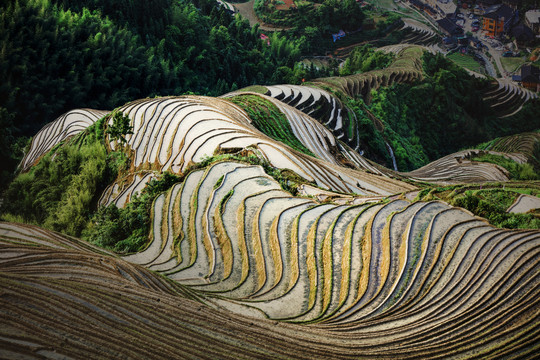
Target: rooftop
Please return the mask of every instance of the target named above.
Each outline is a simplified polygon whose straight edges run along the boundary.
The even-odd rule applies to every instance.
[[[533,23],[540,23],[540,10],[530,10],[525,13],[525,16],[528,22],[532,24]]]
[[[456,4],[455,3],[451,1],[447,2],[444,2],[439,0],[439,1],[436,2],[435,6],[439,7],[445,14],[453,14],[456,12],[457,8]]]
[[[514,10],[507,5],[503,4],[504,5],[500,5],[494,6],[486,10],[484,17],[495,19],[503,18],[504,20],[508,20],[514,16]]]
[[[463,29],[458,26],[452,21],[446,17],[439,20],[437,20],[437,22],[441,28],[445,30],[448,33],[454,35],[463,33]]]
[[[513,28],[511,32],[517,41],[524,42],[531,40],[534,38],[534,34],[532,30],[527,26],[524,24],[519,24]]]
[[[523,65],[521,68],[521,78],[523,82],[534,82],[539,83],[540,81],[540,68],[536,67],[532,65]]]

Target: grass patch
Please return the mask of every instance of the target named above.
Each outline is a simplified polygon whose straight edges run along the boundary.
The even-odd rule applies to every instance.
[[[509,191],[513,191],[521,194],[530,195],[540,197],[540,190],[527,188],[510,188],[506,189]]]
[[[481,162],[486,162],[495,164],[500,166],[506,169],[510,174],[512,179],[517,180],[536,180],[540,179],[540,174],[534,171],[534,167],[530,164],[526,163],[520,164],[503,156],[496,155],[490,154],[483,154],[483,155],[472,157],[471,160]]]
[[[180,182],[181,178],[169,172],[164,172],[160,178],[151,180],[140,194],[136,194],[124,208],[119,208],[114,204],[104,207],[100,207],[92,216],[87,227],[82,233],[82,239],[111,250],[121,253],[130,253],[139,251],[147,242],[151,226],[151,208],[156,197],[163,192],[169,189],[175,184]]]
[[[503,67],[507,72],[514,72],[518,70],[526,61],[527,60],[523,57],[501,57],[500,60]]]
[[[521,229],[540,229],[540,214],[526,213],[528,214],[521,214],[507,213],[507,210],[514,202],[521,193],[537,196],[540,194],[540,188],[527,184],[511,186],[507,187],[507,184],[465,185],[458,185],[425,189],[420,192],[415,200],[425,201],[438,199],[446,202],[454,206],[465,208],[478,216],[485,218],[491,224],[500,228]]]
[[[127,162],[126,158],[116,153],[108,153],[104,143],[103,129],[105,117],[81,133],[50,150],[29,172],[19,174],[5,192],[1,211],[3,219],[17,219],[22,222],[37,224],[46,228],[74,236],[79,236],[97,202],[97,198],[105,188],[116,176],[120,170]]]
[[[448,58],[458,65],[464,68],[480,73],[483,71],[483,67],[471,56],[459,53],[454,53],[447,55],[447,59]]]
[[[284,114],[280,112],[278,108],[269,101],[255,95],[240,95],[229,99],[229,100],[238,105],[246,111],[251,119],[254,126],[263,133],[275,140],[282,142],[296,150],[311,156],[315,156],[310,150],[306,148],[294,134],[288,120]]]
[[[253,92],[263,94],[263,95],[267,93],[268,91],[269,90],[265,87],[260,85],[251,85],[253,86],[249,86],[238,91],[241,92]]]

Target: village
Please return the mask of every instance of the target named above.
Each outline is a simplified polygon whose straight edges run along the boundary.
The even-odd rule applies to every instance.
[[[429,23],[444,35],[442,48],[457,62],[463,62],[464,67],[472,68],[466,64],[476,62],[478,72],[493,77],[513,82],[533,91],[540,91],[540,69],[537,65],[540,53],[540,8],[520,10],[521,1],[515,0],[407,0],[408,5],[420,12]]]
[[[351,49],[369,39],[357,34],[375,29],[377,22],[387,14],[399,15],[404,24],[403,29],[426,35],[428,41],[413,39],[407,36],[399,42],[415,43],[431,47],[431,51],[440,52],[475,76],[493,78],[513,87],[522,87],[534,92],[540,92],[540,1],[500,0],[355,0],[359,7],[371,11],[372,17],[365,19],[361,27],[353,31],[340,29],[331,34],[332,42],[337,44],[335,48],[326,50],[326,56],[314,56],[312,60],[319,66],[319,59],[337,58],[341,61],[348,55]],[[238,13],[247,18],[252,26],[259,23],[260,29],[270,32],[288,30],[295,28],[284,20],[287,16],[303,12],[308,1],[280,1],[258,2],[274,9],[274,23],[255,9],[257,1],[239,2],[232,3],[220,0],[219,4],[232,14]],[[360,40],[356,41],[349,39],[355,33]],[[321,2],[315,1],[312,6],[319,7]],[[270,40],[265,36],[261,39],[269,44]],[[348,40],[342,45],[344,37]],[[319,42],[317,46],[324,46]]]

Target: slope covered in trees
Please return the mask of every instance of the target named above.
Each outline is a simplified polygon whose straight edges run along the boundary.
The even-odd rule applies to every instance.
[[[515,94],[502,87],[499,94],[491,95],[493,84],[488,80],[475,78],[440,54],[434,55],[419,46],[401,45],[395,55],[386,54],[369,46],[364,46],[353,51],[340,71],[341,76],[312,79],[304,85],[325,90],[334,96],[337,108],[335,112],[314,111],[308,107],[304,110],[332,129],[335,135],[354,149],[362,152],[368,158],[388,167],[393,167],[392,155],[395,159],[396,170],[411,171],[464,148],[471,148],[481,142],[501,136],[540,129],[540,102],[538,98],[528,97],[514,99],[515,105],[502,104],[503,112],[501,117],[501,99],[513,98]],[[295,106],[302,110],[307,102],[298,101],[299,97],[286,95],[268,87],[267,93]]]
[[[276,34],[271,36],[272,42],[270,47],[260,40],[257,28],[250,28],[247,21],[232,17],[212,1],[202,0],[197,2],[164,0],[158,3],[142,1],[88,1],[10,0],[0,4],[0,115],[2,152],[0,161],[4,175],[13,170],[24,144],[16,145],[17,137],[33,135],[48,121],[73,108],[86,107],[101,109],[112,109],[132,99],[149,96],[179,94],[190,92],[215,95],[256,83],[283,82],[278,67],[292,67],[299,54],[299,45]]]

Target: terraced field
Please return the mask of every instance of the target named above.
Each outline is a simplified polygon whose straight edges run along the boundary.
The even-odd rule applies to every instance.
[[[87,110],[69,112],[48,125],[36,137],[20,168],[27,170],[45,154],[101,118],[106,150],[125,152],[129,165],[100,196],[99,204],[123,207],[162,172],[170,171],[182,179],[157,195],[151,204],[148,240],[140,252],[119,256],[72,237],[28,225],[0,222],[0,358],[56,358],[337,359],[533,358],[540,345],[540,231],[499,229],[468,211],[438,200],[410,201],[427,184],[479,183],[507,184],[508,172],[497,165],[472,161],[478,150],[467,150],[452,154],[410,173],[398,173],[366,160],[339,135],[345,109],[333,92],[360,95],[384,84],[421,77],[417,48],[404,48],[391,68],[336,80],[320,80],[319,87],[280,85],[264,87],[262,92],[239,91],[220,98],[189,96],[142,99],[116,109],[129,118],[134,134],[127,134],[125,143],[112,139],[106,130],[114,120],[104,112]],[[483,151],[522,163],[534,156],[538,133],[495,140]],[[532,198],[516,196],[514,211],[537,207]],[[299,196],[286,191],[294,187]]]
[[[400,31],[409,31],[409,32],[402,41],[403,44],[411,44],[427,46],[428,47],[436,45],[440,40],[440,36],[430,27],[416,20],[409,18],[401,18],[404,24]]]
[[[501,358],[532,357],[538,343],[540,232],[496,229],[465,211],[437,201],[412,203],[402,200],[342,206],[289,195],[259,166],[225,160],[193,172],[154,201],[152,239],[145,250],[122,259],[80,241],[28,225],[0,223],[0,278],[2,282],[1,310],[2,318],[0,354],[4,357],[35,356],[166,358],[175,357],[216,358],[368,358],[379,357],[410,358]]]
[[[368,103],[371,90],[397,82],[407,82],[423,78],[422,69],[421,58],[423,51],[420,47],[415,46],[411,46],[402,50],[398,55],[396,59],[389,67],[382,70],[374,70],[369,72],[347,76],[326,78],[317,79],[311,82],[313,85],[321,87],[329,87],[352,97],[362,96]]]
[[[527,161],[523,154],[497,152],[493,151],[464,150],[459,152],[448,155],[423,167],[410,172],[400,174],[412,180],[441,184],[473,183],[494,182],[501,182],[508,181],[510,178],[507,170],[500,166],[486,162],[479,162],[470,159],[481,153],[506,157],[518,163],[523,163]]]
[[[329,129],[338,140],[357,152],[361,152],[360,145],[360,129],[355,114],[343,104],[339,97],[343,96],[353,98],[362,97],[368,104],[371,96],[371,91],[383,86],[389,86],[395,83],[414,81],[423,77],[421,62],[422,51],[434,51],[427,47],[408,44],[400,44],[400,45],[383,48],[382,50],[396,53],[396,60],[387,68],[349,76],[324,78],[316,79],[307,83],[303,86],[291,85],[279,85],[259,87],[258,91],[279,101],[291,106],[312,117]],[[365,111],[374,118],[373,122],[381,122],[372,116],[366,107]],[[238,93],[226,94],[227,97]]]
[[[536,93],[522,87],[518,86],[511,82],[502,79],[498,79],[492,83],[491,87],[487,88],[484,95],[484,99],[496,112],[499,117],[503,118],[511,116],[520,111],[525,103],[533,99],[537,99],[539,97]]]
[[[531,132],[529,133],[524,133],[495,139],[485,144],[482,148],[491,151],[497,151],[512,154],[522,154],[529,161],[535,159],[535,148],[539,146],[540,140],[540,132]]]
[[[109,111],[86,109],[75,109],[64,114],[45,126],[37,135],[33,137],[30,148],[21,162],[20,167],[23,171],[29,170],[31,166],[35,164],[44,154],[63,141],[79,133],[94,123],[99,119],[109,113]]]

